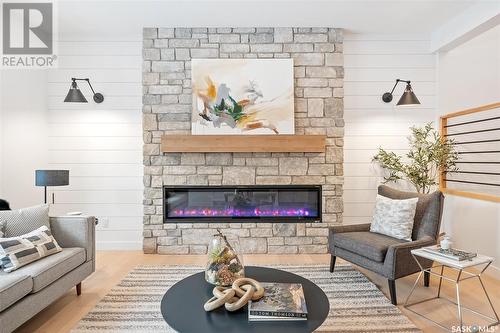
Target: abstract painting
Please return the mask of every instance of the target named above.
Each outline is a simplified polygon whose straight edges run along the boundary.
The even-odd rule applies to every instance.
[[[293,59],[192,59],[193,106],[192,111],[192,135],[239,134],[294,134],[294,112]]]

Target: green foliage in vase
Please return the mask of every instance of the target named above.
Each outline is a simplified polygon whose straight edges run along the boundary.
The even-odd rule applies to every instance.
[[[458,170],[456,166],[458,155],[455,149],[453,140],[441,138],[437,130],[436,131],[431,122],[422,127],[410,127],[412,134],[408,138],[410,150],[405,156],[395,154],[394,152],[388,152],[380,147],[378,152],[372,159],[379,163],[389,174],[384,177],[385,183],[392,182],[404,179],[412,183],[419,193],[429,193],[432,188],[438,184],[437,180],[440,170],[454,171]]]
[[[222,246],[217,246],[212,249],[212,250],[209,254],[210,261],[213,262],[218,262],[220,258],[220,255],[222,250]]]

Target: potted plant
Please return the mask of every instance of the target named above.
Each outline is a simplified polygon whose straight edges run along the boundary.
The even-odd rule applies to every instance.
[[[373,157],[373,161],[377,162],[389,173],[384,176],[385,183],[390,182],[394,182],[403,179],[408,181],[413,184],[417,192],[422,193],[429,193],[432,188],[438,184],[438,176],[441,170],[452,171],[458,170],[456,166],[458,155],[455,149],[453,140],[445,138],[441,138],[437,130],[434,129],[432,123],[428,123],[422,127],[410,127],[412,134],[408,138],[410,150],[405,156],[401,155],[379,148],[378,153]]]

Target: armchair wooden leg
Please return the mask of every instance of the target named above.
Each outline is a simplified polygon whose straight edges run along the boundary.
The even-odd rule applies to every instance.
[[[391,299],[391,303],[394,305],[398,305],[397,304],[396,287],[395,280],[388,279],[389,290]]]
[[[429,287],[430,283],[430,273],[425,271],[424,272],[424,285],[425,287]]]
[[[81,282],[76,285],[76,290],[77,296],[80,296],[81,294],[81,286],[82,288]]]
[[[336,256],[332,255],[331,254],[330,268],[330,272],[333,272],[334,270],[335,265],[336,261]]]

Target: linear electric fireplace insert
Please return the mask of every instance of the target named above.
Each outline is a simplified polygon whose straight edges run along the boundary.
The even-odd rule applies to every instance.
[[[275,222],[321,222],[321,186],[310,185],[258,186],[164,186],[163,190],[164,198],[164,223],[183,222],[237,222],[254,222],[258,221]]]

